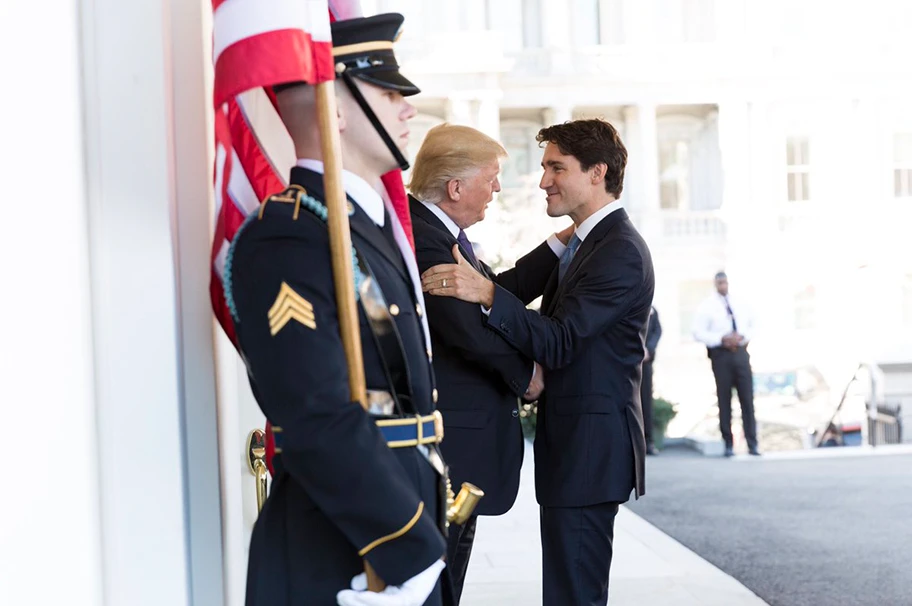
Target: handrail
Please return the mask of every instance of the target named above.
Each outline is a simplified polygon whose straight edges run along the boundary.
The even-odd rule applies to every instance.
[[[821,431],[820,430],[815,438],[814,448],[820,447],[829,429],[833,427],[833,423],[841,411],[842,408],[846,401],[849,390],[855,381],[857,381],[859,372],[867,366],[865,363],[860,363],[855,370],[853,375],[846,385],[840,400],[833,414]]]

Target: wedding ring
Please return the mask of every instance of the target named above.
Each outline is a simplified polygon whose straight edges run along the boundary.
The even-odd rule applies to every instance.
[[[445,288],[447,287],[447,280],[445,277],[442,281],[442,287]]]

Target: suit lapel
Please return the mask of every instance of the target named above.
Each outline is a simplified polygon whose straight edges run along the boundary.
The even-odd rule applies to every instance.
[[[548,300],[545,309],[548,315],[552,314],[555,306],[569,286],[575,275],[593,253],[597,250],[599,242],[606,236],[615,225],[628,218],[627,212],[622,208],[606,216],[588,235],[582,244],[568,267],[564,280],[557,284],[557,268],[544,292],[547,297],[550,288],[554,287],[553,297]]]
[[[445,233],[454,243],[458,244],[458,242],[453,236],[445,224],[432,212],[413,196],[409,195],[410,209],[411,214],[419,218],[432,227]],[[486,270],[485,266],[476,258],[477,264],[472,265],[478,272],[487,277],[491,276],[490,269]],[[459,248],[464,258],[468,261],[469,256],[463,246],[459,243]]]
[[[347,197],[348,201],[352,204],[355,210],[354,214],[349,217],[350,230],[391,263],[406,280],[411,283],[407,268],[399,250],[394,247],[383,234],[381,230],[367,215],[351,197]],[[304,187],[308,194],[320,200],[325,200],[322,175],[312,171],[298,167],[293,167],[291,175],[291,183]]]

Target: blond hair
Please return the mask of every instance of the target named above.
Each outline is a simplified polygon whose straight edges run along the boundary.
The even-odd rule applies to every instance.
[[[415,159],[408,187],[413,196],[423,201],[438,204],[446,199],[448,182],[454,179],[465,179],[476,173],[482,165],[507,156],[507,152],[502,145],[492,138],[471,127],[444,123],[429,130]]]

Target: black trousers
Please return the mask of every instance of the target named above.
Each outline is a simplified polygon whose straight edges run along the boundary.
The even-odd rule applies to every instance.
[[[454,606],[458,606],[460,601],[469,562],[474,542],[477,516],[473,516],[461,526],[451,525],[449,529],[447,549],[447,566],[451,580],[454,599]]]
[[[647,445],[653,445],[653,365],[652,361],[645,361],[642,366],[641,397],[645,438]]]
[[[709,352],[716,385],[719,409],[720,427],[726,447],[731,448],[734,442],[731,429],[732,417],[731,403],[733,387],[737,392],[741,407],[744,432],[749,448],[757,448],[756,424],[754,412],[752,372],[749,355],[745,346],[733,351],[723,348],[711,348]]]
[[[541,506],[540,514],[543,567],[543,606],[606,606],[608,599],[609,574],[613,550],[614,522],[618,511],[619,503],[603,503],[584,507],[569,508]]]

